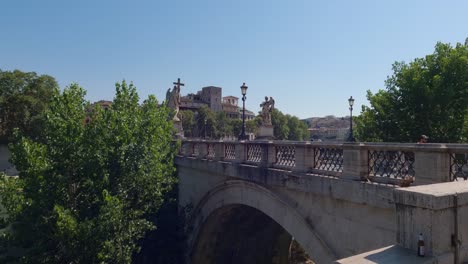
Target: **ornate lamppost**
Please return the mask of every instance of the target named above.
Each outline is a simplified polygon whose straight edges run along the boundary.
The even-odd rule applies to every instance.
[[[248,87],[248,86],[244,85],[246,84],[244,82],[243,85],[240,87],[241,89],[243,105],[242,122],[242,129],[240,137],[239,135],[239,140],[246,140],[247,138],[245,132],[245,105],[246,95]]]
[[[349,104],[350,116],[350,125],[349,136],[347,141],[350,142],[355,142],[355,139],[353,135],[353,126],[352,113],[354,101],[353,97],[351,96],[348,100]]]

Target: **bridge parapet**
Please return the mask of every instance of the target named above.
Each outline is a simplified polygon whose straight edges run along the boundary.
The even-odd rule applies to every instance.
[[[227,141],[187,139],[182,141],[182,147],[178,155],[199,159],[237,163],[296,172],[333,176],[353,180],[361,180],[400,185],[408,185],[412,183],[419,185],[457,180],[468,176],[468,144],[414,144],[392,143],[334,143],[312,142],[274,141]]]

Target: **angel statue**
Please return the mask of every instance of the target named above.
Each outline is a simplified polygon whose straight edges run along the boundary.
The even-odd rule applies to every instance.
[[[179,86],[174,86],[174,89],[173,87],[172,92],[170,88],[169,88],[166,93],[166,106],[174,110],[174,116],[172,120],[177,122],[180,121],[179,117],[178,117],[180,102],[180,90]]]
[[[260,104],[260,107],[262,107],[261,118],[262,116],[262,125],[266,126],[270,126],[272,125],[271,118],[271,112],[273,111],[275,102],[273,98],[271,96],[269,100],[267,96],[265,96],[265,101]]]

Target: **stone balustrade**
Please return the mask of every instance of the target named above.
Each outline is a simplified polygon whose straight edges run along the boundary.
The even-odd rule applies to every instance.
[[[391,143],[336,143],[314,142],[274,141],[224,141],[187,139],[182,141],[182,146],[179,153],[180,156],[206,160],[252,165],[262,167],[278,169],[300,173],[304,173],[333,176],[351,180],[361,180],[392,184],[407,184],[418,185],[459,180],[468,177],[468,144],[413,144]]]

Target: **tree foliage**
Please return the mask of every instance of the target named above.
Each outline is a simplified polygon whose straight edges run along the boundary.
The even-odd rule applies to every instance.
[[[43,113],[53,95],[57,94],[59,90],[58,85],[53,77],[46,75],[38,75],[34,72],[23,72],[18,70],[10,71],[0,71],[0,142],[7,142],[14,129],[18,127],[23,135],[33,138],[38,138],[43,126]]]
[[[75,83],[53,98],[46,113],[43,138],[36,141],[16,134],[17,140],[12,146],[13,161],[20,173],[17,184],[3,184],[5,197],[2,202],[8,210],[14,227],[12,233],[15,242],[27,249],[26,262],[35,263],[130,263],[132,255],[139,250],[137,242],[148,231],[155,228],[149,218],[156,213],[163,201],[163,196],[175,183],[173,161],[175,153],[172,141],[173,125],[167,119],[169,113],[166,107],[159,107],[155,97],[151,96],[140,106],[136,89],[132,84],[128,85],[124,82],[116,84],[116,95],[110,109],[106,110],[96,107],[89,113],[89,103],[84,100],[85,91]],[[88,114],[91,118],[87,125],[84,119]]]
[[[198,136],[202,138],[216,138],[218,133],[216,125],[216,115],[208,106],[204,105],[203,106],[199,108],[196,117],[196,122],[198,130]]]
[[[233,119],[232,121],[231,119],[232,131],[232,136],[238,137],[241,133],[242,129],[242,120],[240,119]]]
[[[274,130],[274,135],[276,139],[283,140],[291,140],[298,141],[307,140],[309,136],[308,128],[305,122],[300,121],[298,117],[289,115],[290,114],[284,114],[280,111],[278,109],[274,109],[271,114],[272,123]]]
[[[280,111],[278,109],[274,109],[271,113],[271,117],[272,123],[274,130],[274,136],[275,138],[280,140],[284,140],[288,139],[289,132],[288,121],[286,115],[285,115]]]
[[[397,62],[393,64],[393,75],[386,79],[386,90],[381,90],[374,94],[368,91],[367,96],[370,103],[370,107],[363,106],[360,117],[356,118],[356,134],[359,139],[365,141],[383,141],[416,142],[422,133],[430,137],[431,142],[467,142],[468,96],[468,45],[458,43],[454,48],[449,44],[437,43],[433,54],[428,55],[423,58],[417,58],[412,63]]]
[[[216,133],[217,131],[216,138],[221,138],[232,135],[232,131],[233,129],[231,123],[231,119],[227,116],[225,112],[221,111],[217,113],[216,112],[214,123],[215,121]]]
[[[307,124],[299,119],[298,117],[289,115],[286,115],[288,128],[289,128],[288,139],[291,140],[299,141],[308,140],[309,136],[309,133]]]
[[[261,118],[262,117],[258,116],[254,118],[254,119],[246,121],[246,132],[249,133],[257,133],[257,130],[258,128],[261,124]]]
[[[196,130],[196,125],[195,121],[194,112],[189,110],[183,110],[179,112],[181,113],[180,114],[183,130],[184,128],[184,133],[186,137],[194,137],[194,133]]]
[[[242,126],[242,119],[232,119],[227,116],[225,112],[214,112],[208,107],[204,105],[198,109],[196,113],[186,110],[182,111],[181,117],[185,135],[187,137],[195,137],[217,139],[228,137],[236,137],[241,134]],[[286,114],[286,115],[277,109],[274,109],[272,113],[272,121],[274,128],[274,135],[277,139],[286,140],[297,140],[299,141],[308,139],[309,134],[307,125],[296,117]],[[261,118],[258,114],[253,120],[246,120],[246,133],[256,133],[258,128],[261,124]]]

